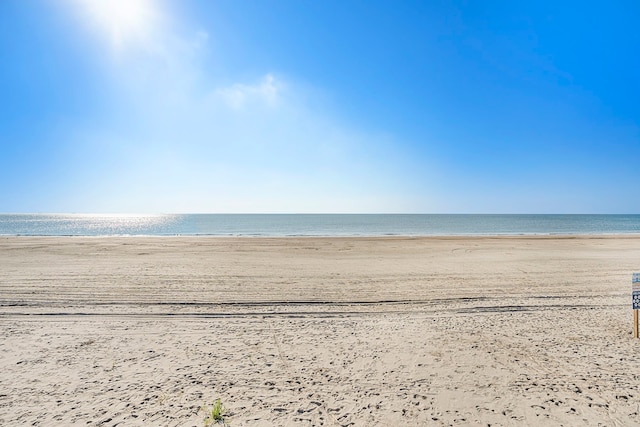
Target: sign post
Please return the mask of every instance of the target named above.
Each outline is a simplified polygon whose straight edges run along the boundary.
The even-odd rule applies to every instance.
[[[638,312],[640,308],[640,273],[633,273],[632,278],[632,306],[634,314],[634,338],[639,338],[639,316]]]

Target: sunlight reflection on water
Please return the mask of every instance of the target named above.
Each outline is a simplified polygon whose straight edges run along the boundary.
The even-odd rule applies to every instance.
[[[2,234],[17,235],[67,235],[71,236],[78,235],[93,236],[116,235],[160,235],[171,234],[171,225],[177,220],[177,215],[146,214],[142,215],[131,214],[28,214],[26,215],[2,215]]]

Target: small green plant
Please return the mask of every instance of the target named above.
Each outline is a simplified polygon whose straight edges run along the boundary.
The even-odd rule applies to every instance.
[[[206,427],[211,426],[218,423],[225,425],[224,416],[226,409],[221,402],[221,399],[217,399],[211,407],[207,407],[205,408],[207,415],[204,421]]]

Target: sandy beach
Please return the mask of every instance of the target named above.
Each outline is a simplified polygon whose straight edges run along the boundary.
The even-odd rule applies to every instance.
[[[256,238],[161,237],[105,237],[95,238],[1,237],[0,247],[0,426],[204,426],[204,407],[219,398],[227,409],[225,423],[230,426],[385,426],[448,425],[615,426],[640,425],[640,340],[632,338],[631,273],[640,270],[640,236],[530,236],[518,237]]]

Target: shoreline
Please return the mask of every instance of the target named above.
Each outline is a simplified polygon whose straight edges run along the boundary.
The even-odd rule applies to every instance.
[[[164,235],[156,234],[123,234],[101,235],[75,234],[59,235],[37,234],[0,234],[0,238],[238,238],[242,239],[251,238],[261,239],[265,238],[300,239],[310,238],[319,239],[346,239],[405,238],[409,239],[432,238],[498,238],[502,237],[509,238],[545,237],[554,238],[578,238],[585,237],[608,238],[640,238],[640,232],[634,233],[605,233],[601,232],[587,233],[550,233],[505,233],[445,234],[360,234],[331,235],[315,234],[292,234],[288,235],[272,234],[204,234],[168,234]]]

